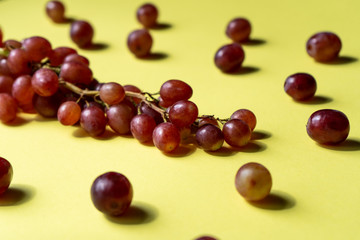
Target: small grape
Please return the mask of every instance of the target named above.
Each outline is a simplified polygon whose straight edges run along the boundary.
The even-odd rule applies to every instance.
[[[16,75],[17,76],[21,75],[30,74],[31,72],[30,62],[28,54],[24,49],[15,49],[11,51],[10,51],[9,55],[7,59],[7,63],[8,67],[12,74]]]
[[[208,124],[201,127],[201,128],[196,131],[196,141],[201,148],[206,151],[215,151],[219,149],[223,146],[224,141],[224,137],[223,133],[218,127],[211,124]]]
[[[22,47],[22,43],[16,40],[12,39],[10,39],[6,40],[3,44],[5,49],[9,51],[16,49],[20,49]]]
[[[133,196],[133,189],[131,184],[127,177],[122,174],[115,172],[107,172],[97,177],[92,184],[91,189],[91,198],[94,205],[99,211],[107,215],[114,216],[118,216],[124,214],[131,204]]]
[[[103,101],[107,104],[109,105],[113,105],[121,102],[125,97],[125,91],[122,85],[119,84],[114,82],[110,82],[102,85],[99,92],[100,98]]]
[[[58,89],[59,83],[57,74],[52,70],[50,69],[44,68],[40,68],[42,69],[37,70],[32,77],[31,83],[33,88],[34,92],[41,96],[47,97],[52,95],[56,93]]]
[[[153,27],[157,25],[158,11],[155,5],[154,5],[150,3],[146,3],[139,7],[136,14],[138,20],[145,28],[149,28]]]
[[[89,60],[85,57],[76,53],[72,53],[74,54],[70,54],[65,57],[64,62],[64,63],[69,62],[76,62],[81,63],[87,66],[89,66]]]
[[[198,121],[198,128],[202,128],[200,127],[204,126],[208,124],[211,124],[217,127],[219,127],[219,124],[217,120],[212,116],[202,116]]]
[[[7,76],[13,76],[13,75],[10,70],[7,63],[7,61],[8,63],[7,58],[3,58],[1,59],[0,60],[0,75]]]
[[[32,102],[35,109],[40,115],[46,118],[53,118],[57,116],[57,112],[60,104],[60,100],[61,100],[58,94],[55,94],[51,96],[47,97],[40,96],[36,94],[35,94]]]
[[[76,102],[72,101],[65,101],[67,102],[63,102],[58,109],[57,116],[58,119],[61,124],[66,125],[73,125],[77,123],[80,119],[81,113],[81,107]]]
[[[84,109],[81,113],[80,122],[81,126],[90,136],[95,137],[102,135],[105,132],[107,121],[105,114],[103,110],[95,106],[91,106]]]
[[[235,42],[239,43],[248,41],[251,31],[251,25],[249,21],[245,18],[236,18],[229,22],[229,23],[227,26],[226,31],[226,35]]]
[[[236,111],[231,115],[230,119],[238,119],[243,121],[250,127],[251,131],[253,131],[255,127],[257,122],[255,114],[251,111],[247,109],[240,109]]]
[[[65,8],[64,4],[60,1],[48,1],[46,5],[46,13],[51,20],[56,23],[60,23],[65,22],[66,18],[64,17],[65,13]]]
[[[136,116],[131,120],[130,127],[132,135],[140,142],[142,143],[149,142],[152,140],[152,135],[154,130],[156,126],[156,123],[154,119],[150,116],[146,114],[143,113]]]
[[[309,56],[313,57],[316,61],[321,62],[327,62],[335,60],[338,56],[341,49],[342,45],[340,38],[335,34],[331,32],[319,32],[310,37],[306,44],[306,49]]]
[[[87,66],[81,63],[75,62],[67,62],[63,64],[62,64],[59,77],[60,77],[66,81],[71,83],[88,85],[92,82],[93,76],[91,69]]]
[[[94,30],[90,23],[86,21],[80,20],[76,20],[78,21],[74,21],[71,25],[70,34],[72,40],[78,47],[82,48],[86,48],[91,46],[93,37],[94,35]]]
[[[223,46],[219,49],[217,51],[215,55],[214,61],[216,66],[222,71],[225,72],[231,72],[239,69],[244,61],[245,55],[244,51],[240,44],[236,43],[231,43],[233,44],[228,44]]]
[[[285,82],[284,87],[285,92],[295,100],[298,101],[302,101],[307,100],[313,97],[315,94],[317,87],[316,81],[312,75],[305,73],[298,73],[291,75],[287,78]]]
[[[73,54],[77,53],[77,51],[75,49],[67,47],[60,47],[53,49],[49,56],[49,60],[51,65],[54,66],[60,66],[64,61],[67,56]]]
[[[312,114],[308,120],[306,127],[308,135],[315,141],[320,144],[331,145],[339,144],[347,139],[350,130],[350,126],[349,121],[345,114],[340,111],[331,109],[323,109],[317,111]]]
[[[1,75],[0,76],[0,93],[6,93],[11,94],[12,90],[12,87],[14,80],[11,76]]]
[[[169,110],[169,118],[172,123],[179,128],[188,127],[193,123],[194,123],[198,116],[198,109],[195,103],[192,102],[187,100],[181,100],[172,105]]]
[[[50,42],[46,39],[42,37],[36,36],[25,39],[22,43],[23,47],[28,54],[29,58],[29,60],[37,62],[39,62],[43,59],[49,56],[52,50],[52,48]]]
[[[3,33],[1,27],[0,30],[0,47],[3,47]]]
[[[32,87],[31,82],[32,77],[29,75],[23,75],[17,78],[16,78],[12,86],[12,95],[20,105],[27,105],[32,104],[32,100],[34,95],[34,91]]]
[[[124,101],[120,103],[115,105],[110,106],[108,110],[106,111],[108,119],[108,123],[111,128],[112,129],[117,133],[122,135],[130,133],[130,124],[132,119],[135,115],[135,108],[131,107],[131,105]]]
[[[0,195],[4,194],[7,190],[8,189],[12,179],[13,175],[13,170],[12,166],[9,161],[4,158],[0,157]]]
[[[141,93],[141,90],[137,87],[133,85],[125,85],[123,86],[125,91],[127,91],[137,93]],[[127,99],[135,104],[139,104],[142,100],[140,98],[132,97],[126,97]]]
[[[0,120],[4,123],[8,123],[12,121],[16,118],[17,110],[17,103],[15,99],[10,95],[7,93],[0,93]]]
[[[173,124],[169,122],[165,122],[156,126],[156,127],[153,132],[153,142],[156,147],[160,150],[167,153],[171,152],[178,148],[178,145],[179,147],[181,141],[181,137],[178,128]]]
[[[141,58],[148,56],[150,53],[151,48],[153,43],[153,40],[149,32],[145,29],[139,29],[141,30],[136,30],[130,33],[127,40],[127,45],[129,49],[136,57]]]
[[[155,121],[157,125],[163,122],[164,122],[162,115],[158,112],[156,111],[152,108],[146,103],[145,102],[141,102],[138,107],[140,112],[143,113],[144,113],[152,117]]]
[[[227,143],[231,146],[236,147],[241,147],[247,145],[250,140],[251,136],[251,130],[249,126],[243,121],[238,119],[232,119],[230,120],[224,124],[223,129],[224,138]]]
[[[176,102],[182,100],[187,100],[192,97],[193,92],[192,88],[186,83],[180,80],[172,79],[171,79],[162,84],[161,88],[160,89],[160,96],[162,99],[170,104],[170,106]]]
[[[258,163],[251,162],[244,165],[240,168],[236,174],[235,179],[235,185],[237,190],[246,200],[251,201],[258,201],[263,199],[268,196],[271,190],[272,184],[272,178],[269,170],[262,165]]]

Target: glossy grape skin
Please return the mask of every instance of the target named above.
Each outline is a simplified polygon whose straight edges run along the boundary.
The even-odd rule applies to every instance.
[[[66,21],[65,14],[65,8],[64,4],[60,1],[48,1],[46,5],[46,13],[51,20],[56,23],[61,23]]]
[[[104,111],[101,109],[95,106],[91,106],[81,111],[80,124],[81,126],[90,136],[95,137],[102,135],[105,131],[107,122]]]
[[[247,145],[250,140],[251,136],[251,130],[249,126],[243,121],[238,119],[232,119],[230,120],[224,124],[223,129],[224,138],[227,143],[231,146],[236,147],[242,147],[246,145]]]
[[[71,54],[67,55],[64,59],[64,63],[69,62],[76,62],[81,63],[87,66],[89,66],[89,60],[85,57],[76,53]]]
[[[0,30],[0,47],[3,47],[3,33],[1,27]]]
[[[141,91],[137,86],[131,85],[127,84],[129,85],[124,85],[123,87],[125,91],[127,91],[137,93],[141,93]],[[125,97],[129,100],[135,104],[139,104],[142,100],[140,98],[132,97]]]
[[[127,41],[127,45],[131,53],[133,53],[136,57],[141,58],[148,56],[150,53],[153,42],[152,36],[150,34],[146,29],[139,29],[141,30],[136,30],[132,32],[128,35]]]
[[[17,103],[15,99],[10,95],[6,93],[0,93],[0,120],[4,123],[8,123],[12,121],[16,118],[17,110]]]
[[[91,189],[91,198],[94,205],[99,211],[107,215],[114,216],[118,216],[124,214],[131,204],[133,196],[133,189],[131,184],[127,177],[122,174],[115,172],[107,172],[97,177],[92,184]]]
[[[163,122],[164,122],[163,118],[161,114],[150,107],[147,103],[143,102],[141,102],[138,107],[140,112],[143,113],[144,113],[152,117],[155,121],[157,125]]]
[[[237,190],[246,200],[251,201],[258,201],[263,199],[267,197],[271,191],[272,185],[272,178],[269,170],[262,165],[258,163],[251,162],[243,165],[237,172],[235,178],[235,185]]]
[[[57,116],[58,119],[61,124],[68,126],[76,124],[80,119],[81,113],[81,107],[76,102],[72,101],[65,101],[67,102],[63,102],[58,109]]]
[[[56,93],[58,89],[59,83],[58,77],[56,73],[50,69],[44,68],[40,68],[42,69],[37,70],[32,77],[31,81],[34,92],[41,96],[47,97],[52,95]]]
[[[111,128],[112,129],[117,133],[123,135],[130,133],[130,124],[132,119],[135,115],[136,114],[134,110],[128,103],[124,102],[118,104],[110,106],[110,108],[106,111],[108,119],[108,123]]]
[[[243,49],[240,44],[236,43],[231,43],[233,44],[228,44],[223,46],[216,52],[214,60],[216,66],[223,72],[230,72],[238,70],[241,66],[244,60],[245,56],[244,50]]]
[[[181,141],[181,137],[178,128],[173,124],[169,122],[165,122],[156,126],[156,127],[153,132],[153,142],[156,147],[163,152],[168,153],[173,151],[179,147]]]
[[[81,63],[75,62],[67,62],[63,64],[62,64],[59,77],[63,78],[66,81],[72,83],[76,83],[88,85],[90,84],[93,78],[93,75],[91,69],[87,66]]]
[[[49,56],[49,60],[51,65],[54,66],[60,66],[64,61],[67,56],[73,54],[77,53],[77,51],[75,49],[67,47],[60,47],[53,49]]]
[[[25,39],[22,44],[22,45],[25,50],[28,54],[29,58],[29,60],[37,62],[39,62],[50,55],[52,48],[50,42],[46,39],[42,37],[36,36]]]
[[[14,80],[11,76],[1,75],[0,76],[0,93],[6,93],[11,94],[12,90],[12,86],[14,82]]]
[[[226,28],[226,35],[235,42],[240,43],[248,41],[251,31],[251,25],[249,21],[245,18],[236,18],[229,22],[229,23]]]
[[[139,142],[144,143],[152,141],[152,135],[154,130],[156,126],[156,123],[154,119],[150,116],[146,114],[142,113],[143,114],[136,115],[131,121],[130,125],[130,129],[132,134]]]
[[[315,141],[320,144],[329,145],[335,145],[345,141],[348,136],[350,129],[350,124],[348,119],[345,114],[340,111],[331,109],[323,109],[317,111],[312,114],[308,120],[306,127],[308,135]]]
[[[317,87],[316,81],[312,75],[305,73],[297,73],[291,75],[285,80],[284,87],[285,92],[295,100],[298,101],[304,101],[312,98],[315,94]]]
[[[223,146],[224,140],[224,136],[222,131],[216,126],[211,124],[208,124],[203,126],[196,131],[196,141],[200,148],[201,148],[206,151],[215,151],[219,149]]]
[[[35,109],[40,115],[46,118],[53,118],[57,116],[57,112],[60,104],[60,100],[61,100],[58,94],[55,94],[49,97],[45,97],[34,94],[34,96],[32,102]]]
[[[11,73],[17,76],[28,74],[32,73],[31,72],[30,61],[28,55],[26,51],[22,49],[13,49],[9,54],[9,55],[7,59],[7,64]]]
[[[188,127],[193,123],[194,123],[198,116],[198,109],[195,103],[192,102],[187,100],[181,100],[172,105],[169,110],[169,118],[172,123],[179,128]]]
[[[231,115],[230,119],[239,119],[243,121],[250,127],[250,128],[252,132],[255,128],[257,122],[255,114],[251,111],[247,109],[240,109],[236,111]]]
[[[342,44],[340,38],[335,34],[331,32],[319,32],[310,37],[306,44],[306,47],[307,53],[317,61],[320,62],[327,62],[332,61],[338,58],[339,53],[342,47]]]
[[[9,161],[4,158],[0,157],[0,196],[6,192],[9,187],[10,184],[13,177],[13,170],[12,166]]]
[[[22,43],[16,40],[12,39],[10,39],[6,40],[3,44],[5,49],[9,51],[16,49],[20,49],[22,47]]]
[[[139,7],[136,14],[138,20],[145,28],[149,28],[153,27],[157,25],[158,11],[155,5],[154,5],[150,3],[146,3]]]
[[[23,75],[17,78],[16,78],[12,86],[12,95],[20,105],[28,105],[32,103],[32,100],[34,95],[34,91],[32,87],[31,80],[33,78],[29,75]]]
[[[100,98],[102,101],[109,105],[113,105],[121,102],[125,97],[125,91],[122,85],[119,84],[114,82],[110,82],[102,85],[99,92]]]
[[[0,74],[4,76],[13,76],[13,75],[10,70],[7,63],[7,61],[8,63],[7,58],[2,58],[2,60],[0,56]]]
[[[219,127],[219,124],[217,120],[212,116],[208,116],[206,117],[202,116],[198,121],[198,128],[200,128],[205,125],[210,124],[215,125],[213,126]]]
[[[91,46],[92,45],[92,41],[94,34],[94,30],[90,23],[86,21],[80,20],[76,20],[78,21],[74,21],[71,25],[70,34],[72,40],[78,47],[82,48],[86,48]]]
[[[184,81],[173,79],[172,79],[163,83],[160,89],[160,97],[169,104],[170,104],[170,106],[176,102],[182,100],[187,100],[192,97],[193,92],[192,88],[186,83]]]

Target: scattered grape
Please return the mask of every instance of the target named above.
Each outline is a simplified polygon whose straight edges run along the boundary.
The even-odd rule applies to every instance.
[[[323,109],[315,112],[311,115],[307,123],[306,129],[309,136],[315,141],[320,144],[331,145],[339,144],[347,139],[350,130],[350,126],[349,121],[345,114],[340,111],[331,109]]]
[[[81,112],[80,123],[81,126],[90,136],[95,137],[102,135],[105,131],[107,122],[104,111],[101,109],[95,106],[91,106],[86,108]]]
[[[243,49],[240,44],[236,43],[231,43],[233,44],[228,44],[223,46],[216,52],[214,60],[216,65],[221,71],[226,72],[232,72],[238,70],[241,66],[244,60],[245,56],[244,50]]]
[[[94,30],[90,23],[86,21],[80,20],[76,20],[78,21],[74,21],[71,25],[70,34],[72,40],[78,47],[83,48],[87,48],[91,46],[92,45],[92,41],[94,34]]]
[[[33,88],[34,92],[41,96],[47,97],[52,95],[56,93],[58,89],[58,77],[56,73],[50,69],[42,68],[38,70],[37,70],[32,77],[31,83]]]
[[[13,170],[12,166],[9,161],[4,158],[0,157],[0,195],[4,194],[7,190],[8,189],[12,179],[13,175]]]
[[[143,143],[152,141],[152,135],[154,130],[156,126],[156,123],[154,119],[150,116],[146,114],[142,113],[143,114],[136,115],[131,121],[130,127],[132,135],[140,142]]]
[[[226,35],[235,42],[240,43],[248,41],[251,31],[251,25],[249,21],[245,18],[236,18],[229,22],[229,24],[227,26],[226,31]]]
[[[81,107],[76,102],[72,101],[67,101],[63,103],[62,103],[58,109],[57,116],[58,119],[61,124],[66,125],[73,125],[77,123],[80,119],[81,113]]]
[[[46,12],[48,16],[53,22],[57,23],[61,23],[66,21],[65,14],[65,8],[64,4],[60,1],[48,1],[46,5]]]
[[[175,104],[170,107],[169,114],[170,121],[176,126],[179,128],[188,127],[193,123],[194,123],[198,116],[198,109],[195,103],[192,102],[187,100],[182,100],[175,103]]]
[[[211,124],[207,124],[198,129],[196,133],[196,141],[197,143],[203,150],[208,151],[215,151],[219,149],[223,146],[224,140],[224,136],[222,131],[216,126]]]
[[[173,124],[169,122],[165,122],[160,124],[154,129],[153,134],[153,142],[156,147],[160,150],[167,153],[170,152],[175,151],[173,150],[177,149],[180,144],[181,139],[179,131],[177,127]]]
[[[152,38],[149,32],[145,29],[139,29],[141,30],[136,30],[130,33],[127,40],[127,45],[129,49],[136,57],[141,58],[148,56],[150,52],[153,42]]]
[[[319,32],[310,37],[311,38],[307,41],[306,46],[307,53],[317,61],[320,62],[327,62],[335,60],[338,56],[341,49],[342,45],[340,38],[335,34],[331,32]]]
[[[251,111],[247,109],[240,109],[236,111],[231,115],[230,119],[238,119],[243,121],[250,127],[251,131],[253,131],[255,127],[257,122],[255,114]]]
[[[246,200],[251,201],[258,201],[263,199],[268,196],[271,190],[272,184],[272,178],[269,170],[262,165],[258,163],[251,162],[244,165],[240,168],[236,174],[235,179],[235,185],[237,190]]]
[[[138,20],[145,28],[149,28],[153,27],[157,25],[158,12],[157,7],[150,3],[146,3],[139,7],[136,14]]]
[[[4,123],[8,123],[12,121],[16,118],[17,110],[17,105],[16,101],[10,94],[6,93],[0,93],[0,120]]]
[[[314,77],[309,74],[305,73],[297,73],[292,75],[291,75],[287,78],[285,82],[284,87],[285,92],[295,100],[298,101],[302,101],[310,99],[314,96],[317,88],[316,79],[315,81]]]
[[[124,214],[129,207],[132,201],[133,195],[133,189],[131,184],[127,177],[122,174],[115,172],[107,172],[97,177],[92,184],[91,189],[91,198],[94,205],[99,211],[107,215],[114,216],[118,216]]]
[[[230,120],[224,124],[223,129],[224,138],[226,142],[230,145],[234,147],[242,147],[246,145],[247,145],[250,140],[251,136],[251,130],[249,126],[243,121],[238,119],[232,119]]]
[[[110,82],[102,85],[99,92],[100,98],[101,100],[107,104],[112,105],[119,103],[125,98],[125,92],[124,87],[119,84],[114,82]]]

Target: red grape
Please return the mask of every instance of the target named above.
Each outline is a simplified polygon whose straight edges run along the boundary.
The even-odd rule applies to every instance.
[[[68,63],[64,63],[61,67],[60,74],[59,76],[64,80],[71,83],[78,83],[88,85],[92,82],[93,77],[91,69],[87,66],[81,63],[75,62],[66,62]]]
[[[60,23],[65,22],[66,18],[64,16],[65,12],[65,8],[64,4],[60,1],[48,1],[46,5],[46,12],[48,16],[52,21],[56,23]]]
[[[23,42],[23,47],[28,54],[29,58],[29,60],[37,62],[39,62],[43,59],[49,56],[52,50],[52,48],[50,42],[46,39],[42,37],[36,36],[25,39]]]
[[[345,114],[340,111],[331,109],[323,109],[315,112],[311,115],[307,123],[306,129],[309,136],[315,141],[321,144],[332,145],[338,144],[346,140],[350,130],[350,126],[349,121]]]
[[[302,101],[307,100],[313,97],[315,94],[317,87],[316,81],[315,81],[314,77],[309,74],[305,73],[298,73],[291,75],[287,78],[285,82],[284,87],[285,92],[295,100],[298,101]]]
[[[206,151],[215,151],[219,149],[223,146],[224,141],[224,137],[223,133],[218,127],[211,124],[207,124],[198,129],[196,133],[196,141],[201,148]]]
[[[95,137],[102,135],[105,132],[107,121],[105,114],[103,110],[95,106],[91,106],[84,109],[81,113],[80,122],[81,126],[90,136]]]
[[[17,103],[15,99],[10,95],[7,93],[0,93],[0,119],[3,123],[7,123],[12,121],[16,118],[17,110]]]
[[[0,47],[3,47],[3,33],[1,27],[0,30]]]
[[[12,166],[9,161],[8,161],[4,158],[0,157],[0,195],[1,195],[6,192],[6,191],[9,187],[10,184],[13,176],[13,170]]]
[[[65,57],[64,62],[64,63],[69,62],[75,62],[82,63],[87,66],[89,66],[89,60],[85,57],[76,53],[72,53],[74,54],[70,54]]]
[[[31,73],[31,70],[29,57],[27,52],[23,49],[15,49],[11,51],[10,52],[10,53],[7,60],[7,64],[11,73],[17,76]]]
[[[122,135],[127,134],[130,132],[130,124],[132,119],[135,115],[135,109],[130,106],[129,104],[124,101],[124,102],[114,105],[110,106],[110,108],[106,111],[108,119],[108,123],[111,128],[117,133]]]
[[[58,94],[55,94],[49,97],[45,97],[35,94],[32,102],[35,109],[40,115],[46,118],[52,118],[57,116],[58,106],[59,108],[60,102],[60,98]]]
[[[239,119],[243,121],[250,127],[251,131],[253,131],[255,127],[257,122],[255,114],[251,111],[247,109],[240,109],[236,111],[231,115],[230,119]]]
[[[150,28],[156,26],[157,22],[158,15],[158,11],[156,7],[152,4],[150,3],[146,3],[139,7],[136,14],[138,21],[146,28]]]
[[[81,108],[76,102],[72,101],[67,101],[63,103],[62,103],[58,109],[57,116],[58,119],[61,124],[66,125],[73,125],[77,123],[80,119],[81,113]]]
[[[10,39],[6,40],[3,44],[5,49],[9,51],[13,50],[14,49],[18,49],[22,47],[22,43],[16,40]]]
[[[306,47],[307,53],[317,61],[322,62],[327,62],[335,60],[338,56],[341,49],[342,45],[340,38],[335,34],[331,32],[319,32],[310,37],[306,44]]]
[[[219,127],[219,124],[217,120],[212,116],[202,116],[198,121],[198,128],[200,128],[205,125],[210,124],[215,125],[213,126]]]
[[[2,58],[1,60],[0,58],[0,75],[7,76],[11,76],[13,75],[10,70],[7,63],[8,62],[6,58]]]
[[[137,93],[141,93],[141,90],[137,87],[133,85],[125,85],[123,86],[125,91],[127,91]],[[140,98],[132,97],[126,97],[127,99],[136,104],[139,104],[142,100]]]
[[[76,44],[81,48],[85,48],[91,46],[93,37],[94,36],[94,32],[93,28],[89,22],[81,20],[76,20],[78,21],[74,21],[71,25],[70,34],[72,41]]]
[[[47,97],[52,95],[56,93],[58,89],[59,83],[57,74],[52,70],[50,69],[42,68],[38,70],[37,70],[32,77],[31,83],[33,88],[34,92],[41,96]]]
[[[236,43],[231,43],[233,44],[228,44],[223,46],[216,52],[214,60],[216,65],[221,71],[226,72],[231,72],[239,69],[244,61],[245,55],[244,51],[240,44]]]
[[[230,145],[234,147],[241,147],[246,145],[249,141],[251,137],[251,130],[249,126],[243,121],[238,119],[232,119],[230,120],[224,124],[223,129],[224,138],[226,142]]]
[[[251,201],[258,201],[263,199],[268,196],[271,190],[272,184],[272,178],[269,170],[262,165],[258,163],[251,162],[244,165],[240,168],[236,174],[235,179],[235,185],[237,190],[246,200]]]
[[[141,102],[138,107],[140,112],[143,113],[144,113],[150,116],[155,119],[156,124],[160,124],[160,123],[164,122],[164,120],[162,116],[159,112],[156,111],[152,108],[146,103],[145,102]]]
[[[12,96],[16,99],[20,106],[21,105],[28,105],[32,103],[32,100],[34,95],[34,91],[32,87],[31,82],[32,77],[29,75],[23,75],[17,78],[16,78],[13,84],[12,89]]]
[[[53,49],[49,56],[49,60],[51,65],[54,66],[60,66],[64,61],[65,57],[71,54],[77,53],[77,51],[75,49],[67,47],[59,47],[54,49]]]
[[[167,153],[170,152],[175,151],[173,150],[177,149],[180,144],[181,138],[178,128],[173,124],[168,122],[165,122],[160,124],[154,129],[153,134],[153,142],[156,147],[160,150]]]
[[[179,128],[187,127],[194,123],[198,116],[198,109],[195,103],[192,102],[187,100],[182,100],[175,103],[175,104],[170,107],[169,114],[169,118],[171,122]]]
[[[248,41],[251,31],[251,25],[249,21],[245,18],[236,18],[229,22],[229,23],[227,26],[226,31],[226,35],[235,42],[239,43]]]
[[[192,88],[186,83],[180,80],[179,80],[171,79],[173,80],[169,80],[162,84],[161,88],[160,89],[160,95],[162,99],[170,104],[170,106],[176,102],[182,100],[187,100],[192,97],[193,92]]]
[[[154,130],[156,126],[156,122],[155,121],[152,117],[148,115],[143,113],[138,115],[134,117],[131,121],[130,127],[132,135],[140,142],[142,143],[149,142],[152,140],[152,135]]]
[[[153,40],[149,32],[145,29],[139,29],[141,30],[136,30],[130,33],[127,40],[127,45],[129,49],[136,57],[140,58],[148,56],[150,53],[151,48],[153,43]]]
[[[97,177],[92,184],[91,189],[91,198],[94,205],[99,211],[107,215],[114,216],[118,216],[124,214],[129,207],[132,201],[133,195],[133,189],[131,184],[127,177],[122,174],[115,172],[107,172]]]
[[[102,85],[99,92],[100,98],[102,101],[109,105],[113,105],[121,102],[125,97],[125,91],[123,87],[119,84],[115,82],[110,82]]]
[[[14,80],[12,77],[4,75],[0,75],[0,93],[6,93],[11,94],[12,90],[12,87]]]

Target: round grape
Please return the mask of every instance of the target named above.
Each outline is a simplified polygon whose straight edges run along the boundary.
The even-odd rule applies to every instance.
[[[244,60],[245,56],[244,50],[243,49],[240,44],[236,43],[231,43],[233,44],[228,44],[223,46],[216,52],[214,60],[215,64],[221,71],[226,72],[230,72],[238,70],[241,66]]]
[[[160,89],[160,97],[169,104],[170,104],[170,106],[176,102],[182,100],[187,100],[192,97],[193,92],[192,88],[186,83],[180,80],[172,79],[171,79],[162,84],[161,88]]]
[[[217,120],[212,116],[202,116],[198,121],[198,128],[202,128],[200,127],[204,126],[208,124],[211,124],[217,127],[219,127],[219,124]]]
[[[341,49],[342,45],[340,38],[335,34],[331,32],[319,32],[310,37],[306,44],[306,49],[309,56],[313,57],[316,61],[321,62],[327,62],[335,60],[338,56]]]
[[[148,115],[143,113],[143,114],[136,115],[131,121],[130,125],[130,129],[132,134],[139,142],[143,143],[152,141],[152,135],[154,130],[156,126],[156,122],[155,121],[152,117]]]
[[[285,82],[284,87],[285,92],[295,100],[298,101],[302,101],[307,100],[313,97],[315,94],[317,87],[316,81],[312,75],[305,73],[298,73],[291,75],[287,78]]]
[[[251,31],[251,25],[249,21],[245,18],[236,18],[229,22],[229,24],[227,26],[226,31],[226,35],[235,42],[240,43],[248,41]]]
[[[153,40],[149,32],[145,29],[139,29],[141,30],[136,30],[130,33],[127,40],[127,45],[129,49],[136,57],[141,58],[148,56],[150,53],[151,48],[153,43]]]
[[[49,97],[45,97],[35,94],[32,102],[35,109],[40,115],[46,118],[53,118],[57,116],[57,112],[60,104],[60,100],[61,100],[58,94],[55,94]]]
[[[100,98],[103,101],[107,104],[112,105],[119,103],[125,98],[125,92],[124,88],[119,84],[114,82],[110,82],[102,85],[99,92]]]
[[[161,114],[152,108],[146,103],[145,102],[141,102],[138,107],[140,112],[143,113],[144,113],[152,117],[155,121],[157,125],[163,122],[164,122],[164,120]]]
[[[48,1],[46,5],[46,13],[51,20],[56,23],[60,23],[65,22],[66,18],[64,17],[65,13],[65,7],[63,3],[59,1]]]
[[[249,126],[243,121],[238,119],[232,119],[230,120],[224,124],[223,129],[224,138],[227,143],[231,146],[236,147],[241,147],[247,145],[250,140],[251,136],[251,130]]]
[[[12,90],[12,87],[14,80],[11,76],[1,75],[0,76],[0,93],[6,93],[11,94]]]
[[[238,119],[243,121],[250,127],[251,131],[253,131],[255,127],[257,122],[255,114],[251,111],[247,109],[240,109],[236,111],[231,115],[230,119]]]
[[[105,132],[107,121],[105,114],[103,110],[95,106],[91,106],[84,109],[81,113],[80,122],[81,126],[90,136],[95,137],[102,135]]]
[[[81,107],[76,102],[72,101],[67,101],[63,103],[62,103],[58,109],[57,116],[58,119],[61,124],[66,125],[73,125],[77,123],[80,119],[81,113]]]
[[[32,87],[31,81],[32,77],[29,75],[23,75],[17,78],[16,78],[12,86],[12,95],[20,105],[28,105],[32,103],[32,100],[34,95],[34,91]]]
[[[110,106],[110,108],[106,111],[108,119],[108,123],[111,128],[112,129],[117,133],[122,135],[130,133],[130,124],[132,119],[135,115],[135,109],[131,107],[131,105],[127,103],[124,100],[124,102],[114,105]]]
[[[157,7],[150,3],[146,3],[139,7],[136,14],[138,20],[145,28],[149,28],[153,27],[157,25],[158,12]]]
[[[52,70],[50,69],[44,68],[40,68],[42,69],[37,70],[32,77],[31,83],[33,88],[34,92],[41,96],[47,97],[52,95],[56,93],[58,89],[59,83],[57,74]]]
[[[181,140],[181,137],[178,128],[173,124],[168,122],[164,122],[156,126],[156,127],[153,132],[153,142],[156,147],[163,152],[169,153],[177,149],[180,144]]]
[[[188,127],[193,123],[194,123],[198,116],[198,109],[195,103],[192,102],[187,100],[181,100],[172,105],[169,110],[169,118],[172,123],[179,128]]]
[[[59,76],[64,80],[71,83],[82,84],[88,85],[92,82],[93,76],[91,69],[87,66],[81,63],[75,62],[65,62],[61,67]]]
[[[11,51],[10,51],[9,55],[7,59],[7,64],[11,73],[17,76],[29,74],[31,73],[31,69],[29,57],[27,52],[23,49],[15,49]]]
[[[0,157],[0,195],[4,194],[7,190],[8,189],[12,179],[13,175],[13,170],[12,166],[9,161],[4,158]]]
[[[219,149],[223,146],[224,141],[224,137],[223,133],[218,127],[211,124],[208,124],[201,127],[201,128],[196,131],[196,141],[200,148],[201,147],[203,150],[208,151],[215,151]]]
[[[35,62],[39,62],[50,55],[52,48],[50,42],[46,39],[42,37],[36,36],[25,39],[22,43],[23,47],[28,54],[30,60]]]
[[[17,103],[15,99],[10,95],[7,93],[0,93],[0,120],[4,123],[8,123],[12,121],[16,118],[17,110]]]
[[[54,66],[60,66],[64,61],[67,56],[73,54],[77,53],[77,51],[75,49],[67,47],[60,47],[53,49],[49,56],[49,60],[51,65]]]
[[[67,55],[64,60],[64,63],[69,62],[76,62],[81,63],[87,66],[89,66],[89,60],[85,57],[76,53],[72,53],[74,54]]]
[[[75,21],[71,24],[70,35],[73,42],[78,45],[78,47],[82,48],[86,48],[91,46],[93,37],[94,36],[94,32],[93,28],[89,22],[81,20],[76,20],[78,21]]]

